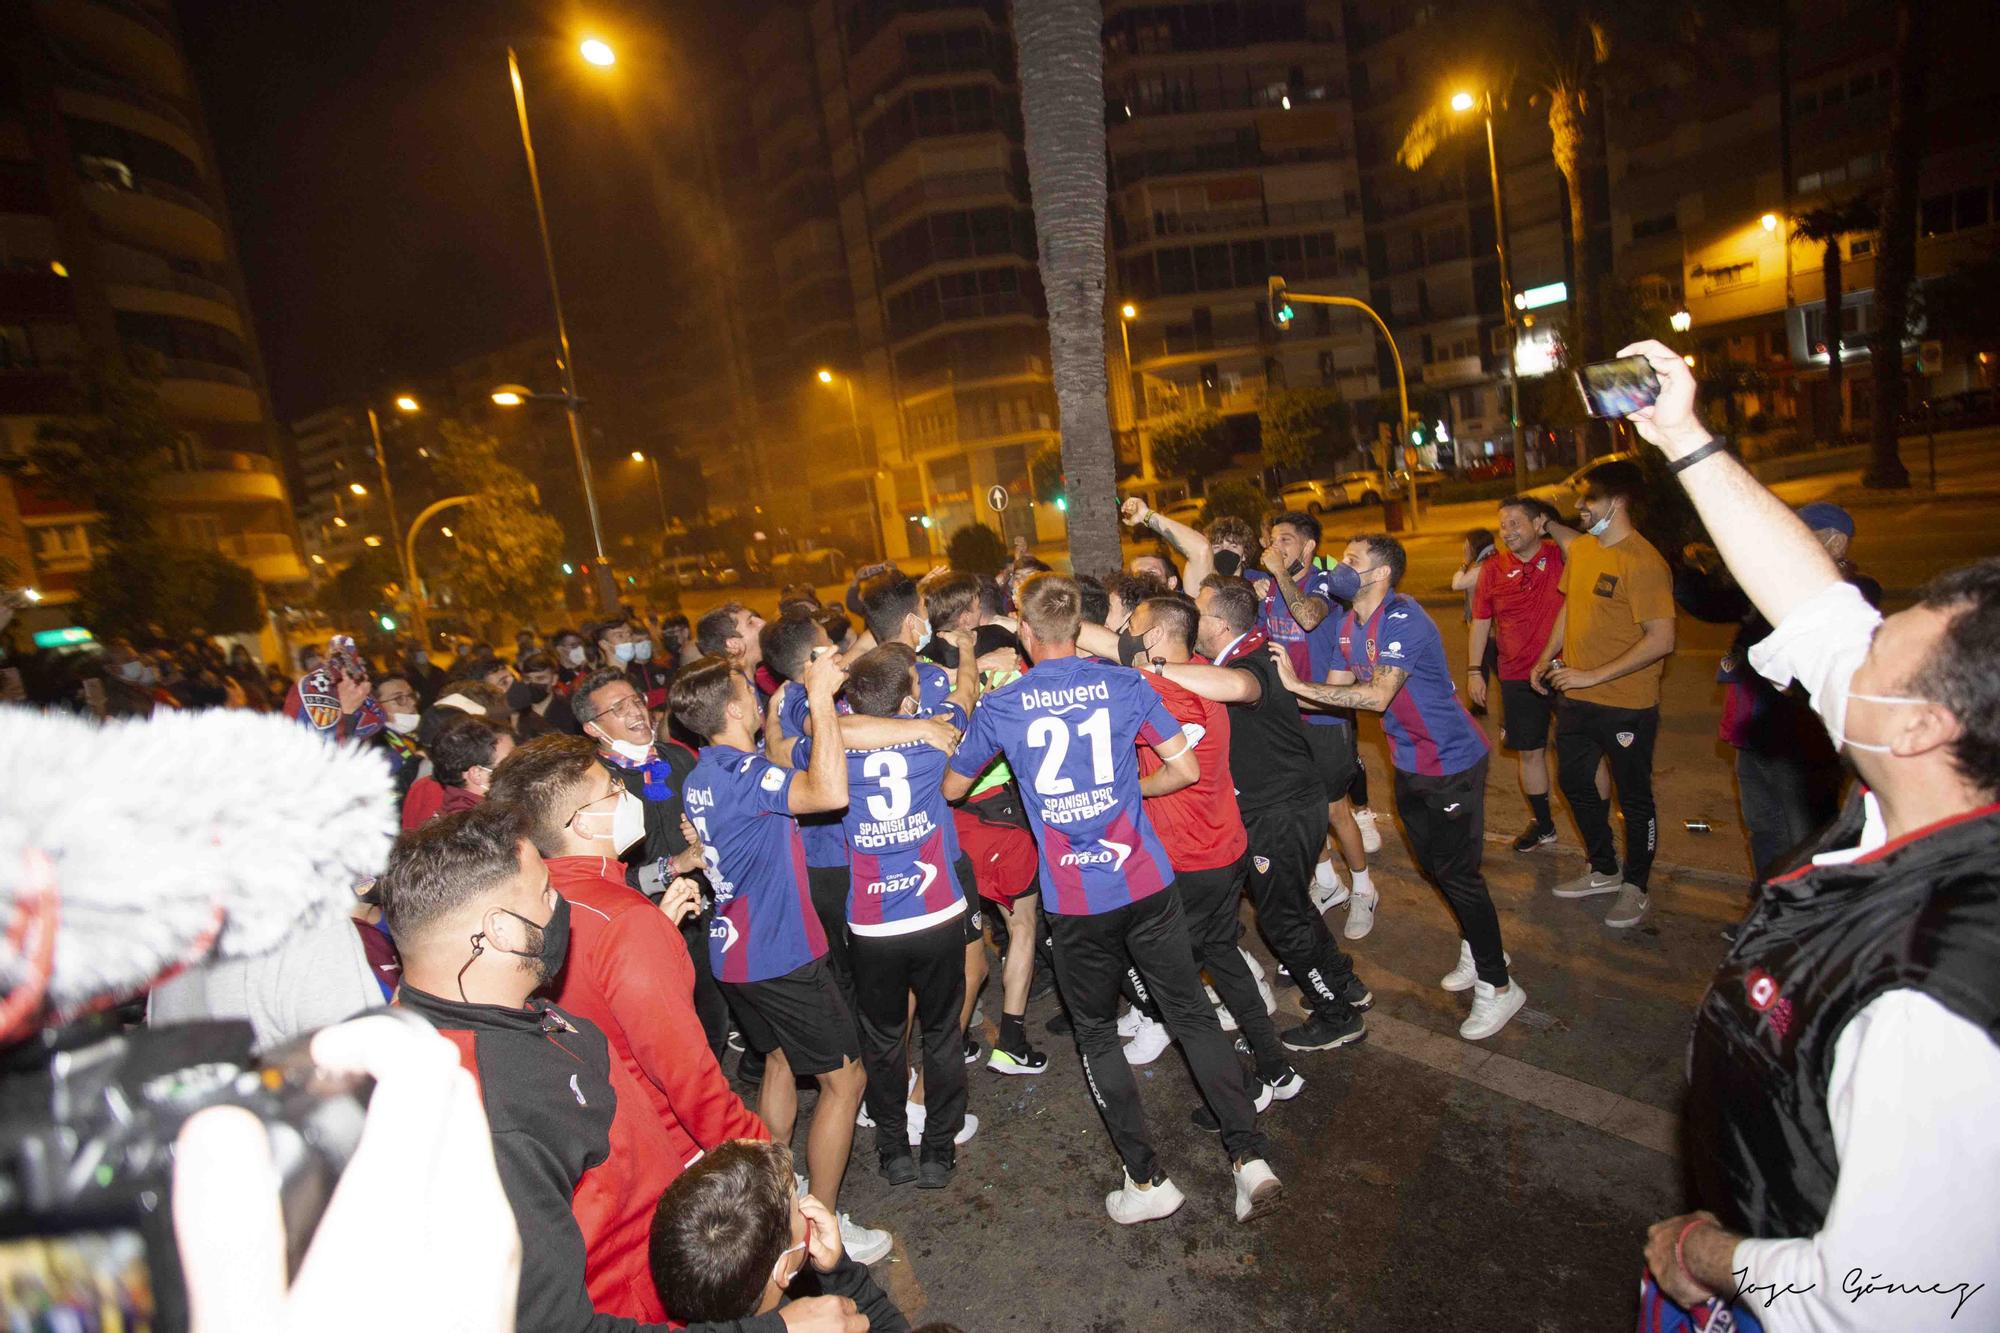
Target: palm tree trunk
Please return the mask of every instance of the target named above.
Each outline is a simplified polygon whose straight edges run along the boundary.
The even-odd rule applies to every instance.
[[[1913,279],[1918,171],[1923,145],[1926,68],[1925,14],[1928,5],[1920,0],[1897,0],[1894,51],[1894,80],[1889,123],[1889,187],[1883,214],[1880,249],[1876,262],[1875,306],[1876,324],[1870,349],[1874,380],[1871,460],[1862,482],[1869,487],[1900,488],[1910,483],[1899,453],[1899,422],[1905,403],[1903,341],[1907,325],[1909,288]]]
[[[1013,15],[1028,174],[1037,231],[1041,277],[1047,301],[1052,375],[1058,406],[1071,560],[1076,572],[1106,575],[1120,568],[1114,442],[1108,410],[1108,383],[1104,351],[1105,319],[1107,171],[1103,105],[1102,9],[1099,0],[1017,0]]]
[[[1581,90],[1567,87],[1550,88],[1549,122],[1555,163],[1567,186],[1572,262],[1570,305],[1572,316],[1571,335],[1576,345],[1567,349],[1571,364],[1580,364],[1597,356],[1596,294],[1589,245],[1590,228],[1585,159],[1588,114]]]
[[[1822,265],[1828,352],[1829,356],[1827,381],[1830,397],[1833,442],[1837,442],[1845,436],[1846,417],[1844,405],[1844,370],[1841,358],[1841,306],[1843,293],[1840,236],[1837,231],[1823,241]]]

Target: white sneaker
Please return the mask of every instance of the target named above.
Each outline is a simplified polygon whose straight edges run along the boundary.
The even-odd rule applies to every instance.
[[[1217,1002],[1215,1006],[1215,1012],[1218,1023],[1224,1032],[1234,1032],[1239,1030],[1239,1025],[1232,1012],[1228,1007]]]
[[[1506,991],[1500,992],[1487,982],[1475,981],[1473,985],[1474,999],[1471,1012],[1459,1029],[1461,1037],[1470,1041],[1480,1040],[1499,1032],[1525,1005],[1525,992],[1518,980],[1511,980]]]
[[[1107,1195],[1105,1201],[1107,1213],[1116,1222],[1127,1225],[1166,1218],[1177,1211],[1185,1202],[1184,1196],[1168,1178],[1156,1185],[1142,1188],[1126,1172],[1122,1188]]]
[[[1376,827],[1376,814],[1370,809],[1364,807],[1353,810],[1353,814],[1358,826],[1364,851],[1371,856],[1380,851],[1382,844],[1382,837]]]
[[[1454,992],[1462,991],[1472,987],[1477,978],[1476,967],[1468,941],[1461,940],[1461,947],[1457,965],[1438,982],[1443,989]],[[1511,966],[1511,955],[1502,953],[1506,963]]]
[[[868,1228],[852,1221],[846,1213],[841,1213],[838,1218],[841,1241],[846,1254],[856,1262],[865,1265],[870,1265],[886,1257],[892,1249],[893,1239],[889,1231]]]
[[[1316,912],[1322,913],[1347,900],[1350,895],[1350,888],[1341,881],[1333,870],[1330,861],[1318,863],[1314,879],[1309,887],[1309,894]]]
[[[1117,1033],[1121,1038],[1129,1039],[1137,1035],[1142,1025],[1147,1021],[1143,1013],[1134,1006],[1127,1008],[1117,1021]]]
[[[1238,950],[1253,978],[1262,984],[1266,979],[1266,974],[1261,964],[1254,954],[1239,945]],[[1269,987],[1262,987],[1267,993]]]
[[[875,1127],[876,1123],[868,1111],[865,1100],[857,1111],[856,1122],[857,1128],[869,1129]]]
[[[1588,870],[1583,874],[1554,886],[1551,891],[1556,898],[1575,899],[1604,894],[1618,893],[1624,886],[1621,870],[1606,876],[1599,875],[1593,870]]]
[[[1282,1185],[1263,1159],[1251,1159],[1234,1168],[1235,1200],[1235,1214],[1238,1222],[1248,1222],[1268,1212],[1275,1207],[1282,1193]]]
[[[1133,1066],[1141,1066],[1151,1063],[1171,1044],[1171,1039],[1163,1024],[1146,1019],[1142,1015],[1139,1028],[1133,1039],[1124,1046],[1125,1057]]]
[[[927,1120],[927,1111],[925,1106],[912,1103],[906,1107],[908,1139],[912,1148],[920,1147]],[[954,1145],[963,1145],[977,1133],[980,1123],[976,1115],[967,1113],[960,1131],[954,1137]]]
[[[1272,1100],[1281,1101],[1290,1100],[1300,1095],[1305,1087],[1303,1077],[1294,1069],[1289,1069],[1285,1076],[1273,1083],[1267,1083],[1263,1085]]]
[[[1355,940],[1365,938],[1372,930],[1376,909],[1379,903],[1379,891],[1353,894],[1343,932],[1344,939]]]

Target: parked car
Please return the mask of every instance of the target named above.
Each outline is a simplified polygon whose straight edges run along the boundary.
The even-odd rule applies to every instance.
[[[1203,513],[1206,507],[1206,500],[1197,498],[1186,498],[1175,501],[1159,510],[1164,517],[1191,527],[1199,527]]]
[[[809,550],[779,553],[771,562],[770,580],[780,586],[793,583],[827,584],[844,582],[848,576],[849,563],[845,553],[835,548],[817,548]]]
[[[1415,473],[1416,485],[1420,496],[1435,489],[1443,484],[1447,477],[1441,470],[1426,468],[1418,468]],[[1396,491],[1406,495],[1408,490],[1410,473],[1407,469],[1399,471],[1395,474],[1394,485]]]
[[[1379,503],[1391,488],[1381,473],[1370,470],[1341,473],[1332,478],[1312,479],[1293,483],[1283,488],[1277,497],[1280,504],[1288,510],[1301,510],[1316,515],[1331,509]]]
[[[1489,480],[1514,475],[1514,461],[1511,454],[1500,454],[1480,461],[1465,468],[1460,475],[1467,481]]]
[[[1592,459],[1561,481],[1531,488],[1521,494],[1543,500],[1565,513],[1573,513],[1578,494],[1578,487],[1586,474],[1599,465],[1613,461],[1633,461],[1638,456],[1630,451],[1620,451]]]

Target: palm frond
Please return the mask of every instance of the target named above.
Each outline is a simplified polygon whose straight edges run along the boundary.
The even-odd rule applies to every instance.
[[[1456,127],[1458,121],[1449,110],[1433,106],[1416,116],[1407,128],[1396,158],[1408,169],[1414,171],[1419,169],[1434,155]]]

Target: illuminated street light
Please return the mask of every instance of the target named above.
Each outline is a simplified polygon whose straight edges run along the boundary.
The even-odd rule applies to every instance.
[[[1692,319],[1691,313],[1683,309],[1673,312],[1670,316],[1670,325],[1674,332],[1684,333],[1691,329]]]
[[[1128,302],[1121,306],[1121,316],[1127,320],[1135,319],[1138,314],[1138,310],[1135,304]]]
[[[364,484],[357,482],[352,482],[349,486],[350,493],[357,496],[364,496],[368,493]]]
[[[348,526],[347,520],[342,516],[336,515],[333,520],[333,526],[340,528],[344,528]]]
[[[373,548],[378,548],[382,545],[382,541],[380,537],[375,535],[369,535],[364,538],[364,545]]]
[[[417,413],[420,409],[420,404],[414,396],[407,394],[397,396],[394,400],[394,405],[401,411],[405,413]]]
[[[635,450],[630,453],[631,460],[635,462],[644,462],[647,456],[641,451]]]
[[[452,529],[448,526],[441,526],[440,531],[441,535],[447,538],[453,538],[455,535]]]
[[[615,55],[611,47],[600,39],[590,38],[582,42],[579,49],[584,60],[593,65],[601,67],[611,67],[615,62]]]
[[[323,566],[326,564],[325,557],[316,553],[310,557],[312,563]]]
[[[37,603],[43,600],[43,596],[38,589],[30,587],[23,590],[23,596],[27,602],[32,604]]]
[[[1513,289],[1507,247],[1507,230],[1502,181],[1495,138],[1493,101],[1490,90],[1476,94],[1469,90],[1456,91],[1448,100],[1451,111],[1463,114],[1479,108],[1483,113],[1495,225],[1495,248],[1498,263],[1502,313],[1506,329],[1511,449],[1516,475],[1526,476],[1527,466],[1522,432],[1519,393],[1520,368],[1518,362],[1520,324],[1515,311],[1535,308],[1534,295],[1542,295],[1549,304],[1566,298],[1566,289],[1559,295],[1553,294],[1562,284],[1552,284],[1517,295]]]
[[[1691,368],[1695,366],[1696,362],[1696,357],[1692,354],[1686,354],[1683,359],[1686,364]]]
[[[817,373],[817,378],[822,384],[831,385],[834,380],[834,374],[828,369],[821,368]]]
[[[1462,91],[1453,95],[1449,103],[1453,111],[1462,113],[1473,109],[1477,100],[1473,94],[1469,92]]]
[[[501,386],[493,391],[490,396],[493,403],[505,407],[518,407],[526,401],[526,392],[514,386]]]
[[[1778,219],[1776,214],[1767,212],[1761,217],[1761,225],[1766,232],[1773,232],[1777,228]]]

